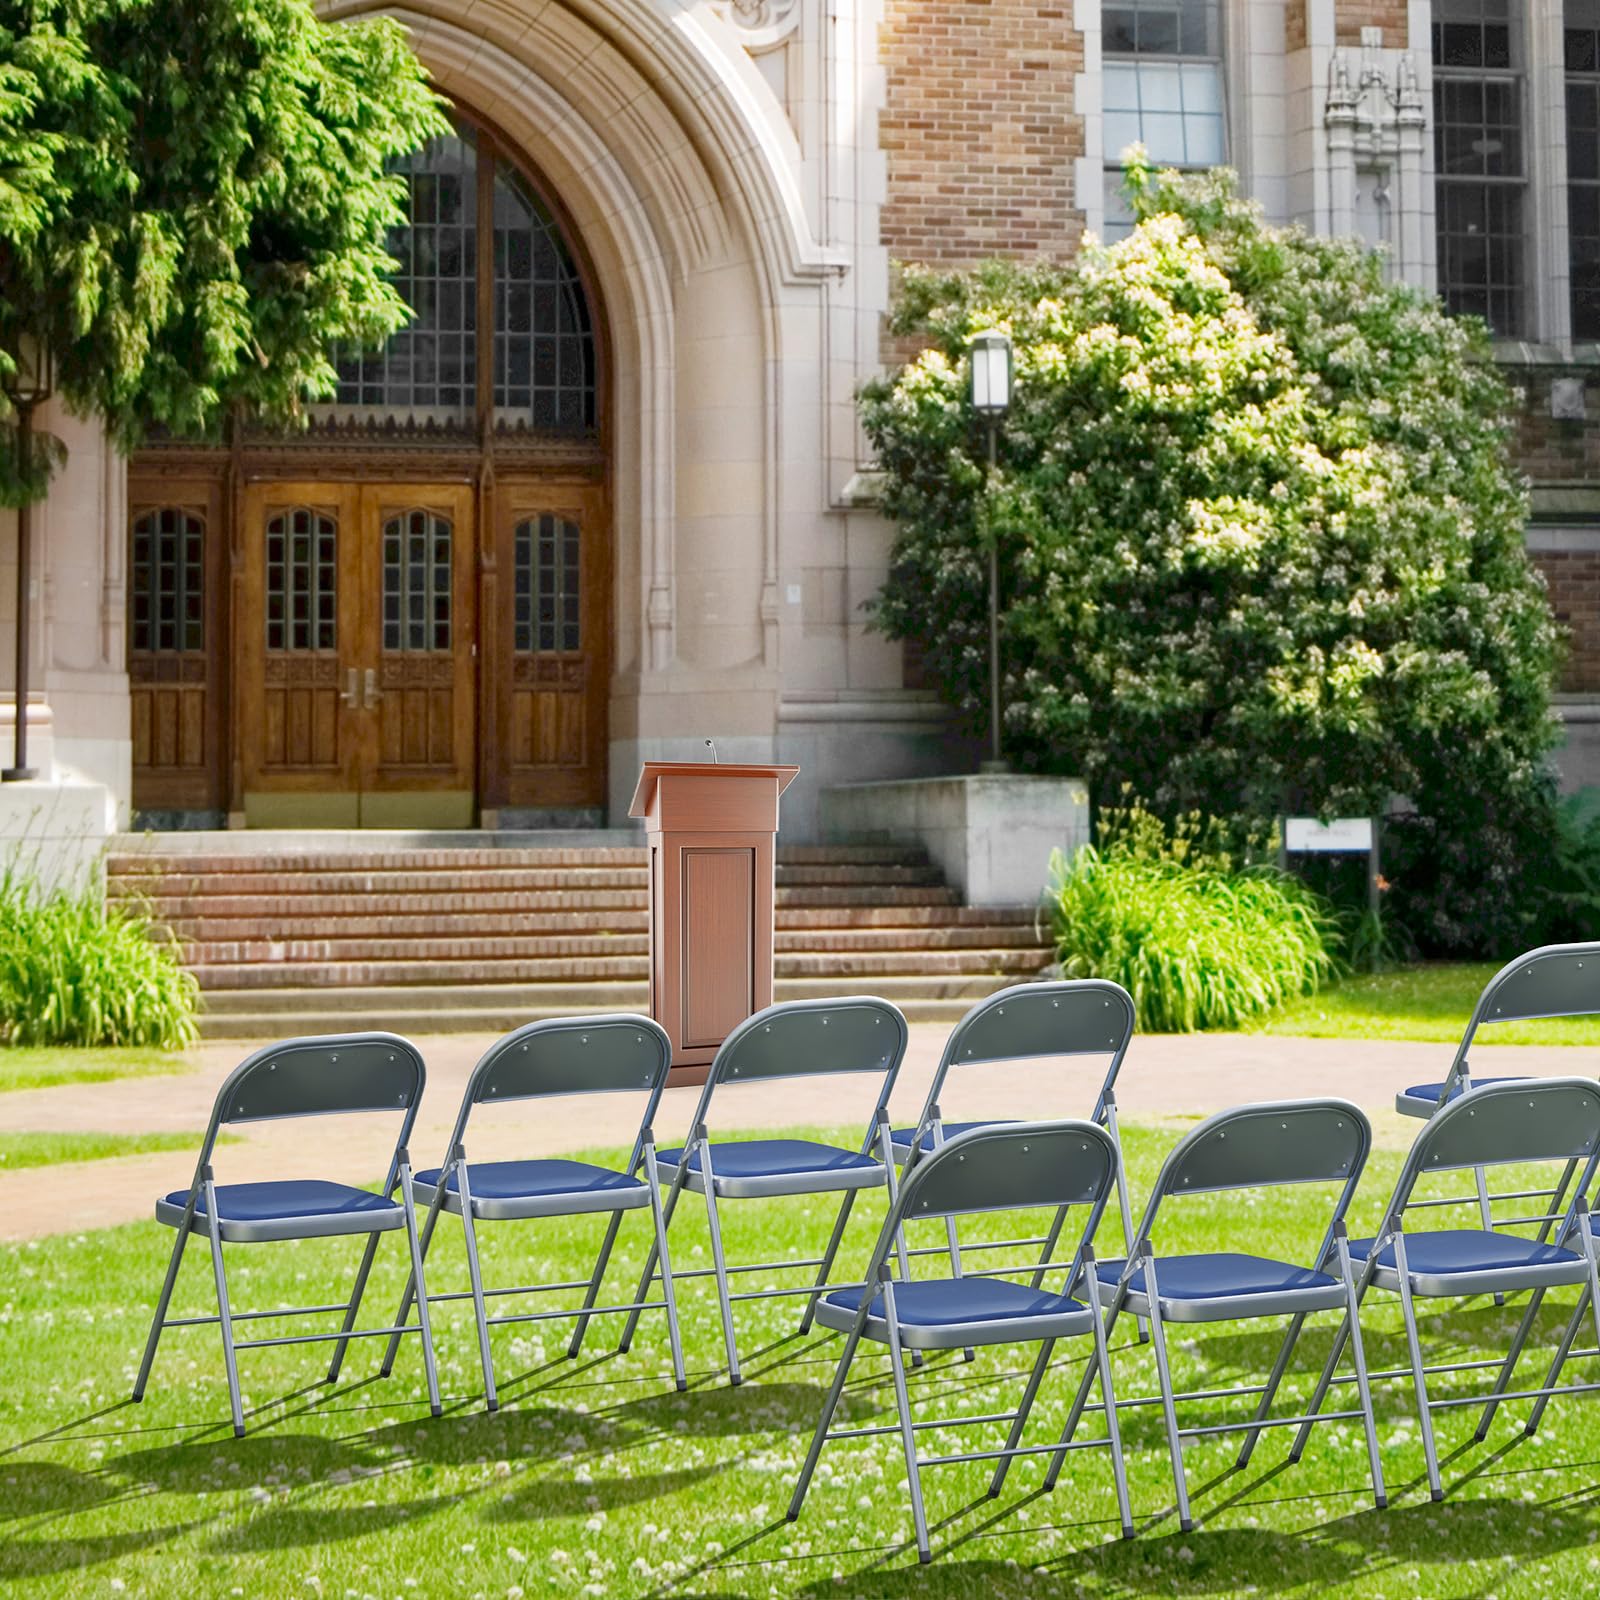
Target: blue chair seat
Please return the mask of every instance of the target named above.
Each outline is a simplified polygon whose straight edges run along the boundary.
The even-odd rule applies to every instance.
[[[1437,1109],[1444,1086],[1444,1079],[1436,1082],[1414,1085],[1403,1090],[1396,1097],[1396,1110],[1401,1114],[1425,1119],[1432,1116]],[[1471,1087],[1475,1088],[1498,1083],[1525,1081],[1522,1076],[1473,1078]],[[1464,1091],[1458,1081],[1449,1098],[1453,1101],[1458,1098]]]
[[[1092,1311],[1075,1299],[997,1278],[972,1278],[924,1280],[894,1285],[902,1343],[909,1348],[941,1349],[1068,1336],[1092,1331]],[[829,1293],[817,1306],[817,1322],[835,1331],[848,1332],[853,1325],[866,1288],[856,1287]],[[863,1336],[882,1341],[888,1340],[881,1289],[871,1302]]]
[[[218,1186],[215,1190],[219,1231],[224,1242],[253,1242],[387,1231],[405,1226],[404,1207],[377,1193],[326,1180],[279,1180]],[[156,1220],[170,1226],[180,1227],[189,1196],[188,1190],[172,1192],[156,1204]],[[190,1224],[190,1232],[206,1234],[209,1230],[202,1192]]]
[[[1209,1252],[1156,1257],[1156,1275],[1159,1286],[1162,1319],[1175,1322],[1206,1322],[1277,1314],[1278,1306],[1287,1314],[1345,1307],[1343,1284],[1331,1275],[1289,1263],[1237,1252]],[[1131,1276],[1127,1308],[1136,1315],[1147,1314],[1149,1307],[1145,1287],[1145,1270],[1141,1267]],[[1114,1260],[1097,1263],[1097,1273],[1103,1285],[1115,1286],[1126,1263]]]
[[[497,1220],[642,1208],[649,1204],[649,1188],[645,1181],[605,1167],[568,1159],[468,1163],[474,1217]],[[441,1168],[419,1172],[414,1180],[418,1206],[432,1205]],[[460,1215],[459,1174],[453,1169],[448,1180],[443,1209]]]
[[[858,1152],[813,1141],[794,1139],[762,1139],[711,1143],[716,1196],[746,1198],[874,1187],[885,1182],[883,1163]],[[688,1162],[685,1186],[700,1194],[704,1190],[699,1149]],[[663,1169],[675,1169],[682,1159],[681,1147],[660,1151],[657,1162]]]
[[[1474,1229],[1405,1233],[1406,1252],[1413,1293],[1427,1297],[1455,1296],[1582,1283],[1588,1272],[1582,1257],[1574,1251],[1507,1233]],[[1398,1290],[1393,1243],[1378,1253],[1374,1281],[1386,1289]],[[1372,1239],[1350,1241],[1352,1258],[1363,1263],[1372,1249]]]
[[[981,1120],[941,1123],[941,1129],[946,1142],[960,1134],[978,1128],[1007,1125],[1016,1119],[1001,1119]],[[904,1155],[910,1151],[917,1129],[912,1127],[891,1130],[891,1148],[898,1155]],[[929,1142],[925,1141],[924,1150],[931,1148]]]

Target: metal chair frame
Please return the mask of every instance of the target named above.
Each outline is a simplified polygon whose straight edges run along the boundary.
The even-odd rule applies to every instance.
[[[1091,1243],[1117,1179],[1117,1148],[1107,1129],[1084,1121],[997,1124],[961,1132],[930,1153],[910,1172],[881,1229],[856,1306],[844,1305],[840,1291],[823,1300],[817,1315],[826,1325],[847,1339],[787,1512],[788,1521],[796,1521],[826,1443],[899,1433],[905,1457],[919,1560],[928,1563],[931,1553],[920,1475],[924,1467],[980,1461],[997,1462],[987,1495],[998,1497],[1013,1459],[1047,1453],[1059,1459],[1067,1449],[1109,1447],[1123,1536],[1134,1533],[1107,1341],[1107,1335]],[[1072,1261],[1061,1296],[1086,1292],[1087,1303],[1066,1310],[942,1323],[903,1322],[896,1299],[915,1290],[899,1239],[904,1223],[986,1211],[1054,1208],[1057,1214],[1077,1204],[1088,1212]],[[1016,1411],[920,1422],[913,1417],[905,1371],[905,1349],[940,1349],[1019,1342],[1041,1344]],[[1085,1391],[1097,1375],[1105,1402],[1106,1438],[1024,1447],[1020,1441],[1058,1339],[1091,1334],[1094,1348],[1084,1371]],[[895,1424],[833,1430],[831,1425],[862,1338],[887,1344],[898,1416]],[[1001,1422],[1011,1424],[1003,1448],[923,1457],[917,1453],[917,1432]],[[942,1283],[953,1288],[963,1283],[959,1273]]]
[[[336,1346],[326,1381],[336,1381],[350,1340],[420,1331],[431,1413],[442,1414],[431,1330],[425,1314],[416,1328],[354,1329],[381,1233],[405,1229],[415,1279],[423,1281],[408,1142],[427,1077],[422,1056],[412,1043],[391,1033],[373,1032],[285,1040],[256,1050],[227,1077],[216,1097],[185,1203],[179,1208],[165,1199],[157,1201],[156,1219],[176,1229],[176,1237],[132,1395],[136,1403],[144,1397],[162,1331],[168,1327],[215,1325],[220,1326],[234,1435],[243,1436],[245,1428],[236,1359],[237,1351],[283,1345],[334,1341]],[[224,1125],[323,1114],[344,1114],[402,1110],[402,1123],[381,1190],[370,1191],[388,1200],[399,1189],[401,1203],[377,1210],[260,1218],[254,1222],[220,1218],[212,1157],[218,1134]],[[368,1237],[349,1301],[337,1304],[243,1312],[231,1309],[222,1244],[340,1236],[365,1232]],[[209,1239],[218,1315],[170,1318],[167,1314],[190,1233],[203,1233]],[[343,1312],[339,1332],[237,1340],[235,1323]]]
[[[1193,1527],[1182,1454],[1182,1439],[1244,1432],[1237,1467],[1246,1466],[1263,1429],[1300,1425],[1302,1440],[1315,1420],[1360,1419],[1365,1429],[1374,1501],[1382,1509],[1387,1502],[1357,1308],[1359,1302],[1344,1219],[1371,1147],[1371,1127],[1363,1112],[1346,1100],[1323,1098],[1241,1106],[1213,1115],[1186,1135],[1166,1158],[1140,1222],[1138,1247],[1120,1267],[1107,1309],[1107,1335],[1125,1310],[1148,1317],[1158,1375],[1159,1395],[1120,1399],[1119,1407],[1161,1404],[1182,1531]],[[1173,1197],[1306,1183],[1341,1184],[1313,1270],[1326,1279],[1323,1284],[1222,1295],[1188,1295],[1162,1290],[1152,1232],[1163,1203]],[[1173,1387],[1166,1345],[1166,1324],[1253,1320],[1288,1315],[1290,1325],[1266,1383],[1178,1393]],[[1342,1307],[1352,1336],[1354,1373],[1361,1407],[1317,1416],[1321,1396],[1308,1415],[1277,1419],[1269,1413],[1307,1316]],[[1188,1428],[1178,1426],[1178,1401],[1226,1398],[1259,1393],[1255,1414],[1247,1421]],[[1063,1445],[1071,1442],[1087,1403],[1089,1383],[1081,1383],[1062,1434]],[[1045,1486],[1053,1486],[1064,1457],[1052,1460]],[[1337,1277],[1326,1272],[1329,1261],[1336,1263]]]
[[[488,1333],[493,1326],[576,1318],[567,1355],[577,1357],[592,1316],[665,1309],[677,1390],[687,1386],[656,1159],[653,1123],[671,1063],[672,1043],[660,1025],[645,1016],[617,1013],[537,1020],[502,1037],[483,1054],[468,1080],[441,1168],[416,1177],[416,1190],[428,1207],[421,1237],[421,1253],[426,1258],[441,1211],[461,1216],[471,1290],[428,1295],[430,1303],[472,1300],[488,1412],[500,1408]],[[598,1191],[574,1188],[521,1195],[476,1196],[465,1146],[465,1129],[474,1106],[557,1095],[643,1091],[647,1103],[623,1175],[633,1181],[642,1168],[645,1177],[633,1187]],[[478,1222],[605,1213],[611,1214],[594,1268],[586,1280],[485,1289],[477,1244]],[[663,1299],[595,1305],[625,1210],[649,1209],[662,1265]],[[491,1297],[548,1293],[584,1289],[582,1307],[488,1316],[486,1302]],[[407,1281],[396,1322],[405,1326],[416,1294],[415,1279]],[[383,1372],[387,1375],[399,1344],[397,1333],[386,1350]],[[506,1163],[479,1164],[481,1173]]]
[[[1600,1349],[1574,1351],[1572,1347],[1586,1311],[1592,1309],[1600,1340],[1600,1268],[1585,1194],[1600,1160],[1600,1082],[1571,1077],[1482,1083],[1448,1102],[1420,1130],[1386,1210],[1383,1228],[1366,1246],[1357,1287],[1358,1306],[1372,1284],[1398,1295],[1407,1338],[1409,1367],[1372,1374],[1375,1380],[1410,1376],[1417,1402],[1431,1497],[1439,1501],[1443,1494],[1432,1421],[1434,1410],[1483,1405],[1475,1437],[1482,1442],[1501,1401],[1532,1398],[1537,1402],[1523,1431],[1534,1434],[1551,1395],[1600,1391],[1600,1382],[1558,1386],[1567,1359],[1600,1356]],[[1564,1214],[1553,1248],[1567,1259],[1473,1270],[1418,1270],[1407,1253],[1426,1233],[1408,1235],[1403,1223],[1405,1210],[1475,1204],[1477,1196],[1462,1196],[1447,1202],[1411,1199],[1422,1175],[1495,1165],[1564,1162],[1563,1191],[1581,1162],[1583,1175]],[[1503,1361],[1475,1361],[1429,1365],[1424,1363],[1414,1300],[1495,1293],[1496,1298],[1526,1289],[1534,1291]],[[1548,1288],[1580,1284],[1582,1290],[1542,1386],[1515,1392],[1507,1388]],[[1500,1369],[1489,1395],[1432,1398],[1427,1391],[1427,1374],[1496,1367]],[[1310,1405],[1314,1416],[1324,1399],[1349,1329],[1341,1328]],[[1545,1246],[1553,1216],[1526,1219],[1542,1224],[1533,1246]],[[1305,1446],[1304,1428],[1290,1454],[1296,1460]],[[1379,1258],[1392,1245],[1395,1263],[1386,1267]]]
[[[1114,1085],[1135,1030],[1135,1007],[1126,990],[1108,979],[1075,979],[1019,984],[1000,990],[975,1004],[954,1027],[941,1054],[915,1127],[894,1132],[894,1150],[907,1173],[919,1159],[947,1142],[940,1100],[951,1067],[1009,1062],[1053,1056],[1109,1054],[1111,1058],[1088,1119],[1107,1130],[1120,1153],[1116,1171],[1118,1205],[1126,1250],[1132,1250],[1134,1238],[1130,1197],[1121,1156]],[[1042,1251],[1033,1286],[1038,1287],[1057,1244],[1065,1216],[1064,1208],[1041,1237],[966,1246],[972,1253],[1037,1247]],[[953,1218],[947,1220],[945,1247],[921,1247],[917,1254],[948,1254],[954,1275],[962,1274],[962,1252]]]
[[[829,1278],[858,1191],[885,1186],[891,1207],[899,1188],[890,1146],[889,1099],[907,1047],[908,1031],[903,1014],[889,1002],[872,996],[782,1002],[752,1015],[730,1033],[715,1053],[683,1147],[657,1158],[673,1171],[664,1208],[668,1229],[685,1187],[705,1196],[713,1267],[677,1273],[679,1280],[715,1276],[731,1386],[743,1382],[731,1307],[734,1301],[807,1295],[807,1306],[799,1332],[808,1331],[817,1301]],[[860,1152],[867,1159],[876,1143],[880,1157],[862,1167],[800,1170],[780,1177],[733,1178],[715,1171],[715,1150],[766,1141],[712,1141],[706,1121],[714,1092],[722,1082],[751,1082],[783,1077],[865,1072],[881,1073],[882,1083]],[[827,1246],[819,1258],[728,1266],[722,1242],[717,1200],[828,1193],[845,1191]],[[730,1275],[817,1267],[815,1282],[807,1286],[730,1292]],[[657,1265],[653,1248],[635,1298],[644,1301]],[[635,1310],[625,1327],[618,1350],[629,1349],[638,1318]]]
[[[1435,1100],[1403,1090],[1396,1095],[1395,1108],[1402,1115],[1424,1119],[1434,1117],[1458,1095],[1474,1088],[1469,1057],[1480,1028],[1509,1022],[1600,1014],[1600,942],[1541,946],[1506,964],[1485,984]],[[1484,1229],[1521,1225],[1543,1220],[1539,1240],[1546,1240],[1551,1223],[1562,1215],[1567,1190],[1575,1173],[1575,1164],[1569,1162],[1552,1189],[1490,1193],[1483,1168],[1474,1168],[1475,1197]],[[1549,1200],[1545,1216],[1493,1218],[1490,1211],[1494,1201]],[[1418,1203],[1431,1207],[1449,1207],[1461,1202],[1452,1197]],[[1527,1081],[1519,1079],[1486,1079],[1480,1083]],[[1496,1304],[1503,1303],[1503,1295],[1496,1295]]]

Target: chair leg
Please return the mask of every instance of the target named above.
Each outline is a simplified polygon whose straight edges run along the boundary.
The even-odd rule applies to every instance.
[[[398,1171],[411,1271],[417,1287],[416,1294],[420,1338],[422,1342],[425,1374],[431,1415],[438,1418],[442,1413],[436,1359],[431,1333],[429,1303],[425,1284],[423,1256],[415,1212],[411,1168],[408,1153],[402,1147]]]
[[[393,1322],[394,1331],[387,1342],[379,1376],[386,1378],[391,1375],[401,1339],[401,1330],[406,1326],[416,1291],[415,1273],[409,1270],[400,1305]],[[449,1170],[448,1166],[442,1171],[422,1227],[420,1242],[421,1255],[425,1259],[430,1247],[442,1207]]]
[[[214,1185],[208,1169],[204,1182],[204,1196],[219,1313],[219,1319],[234,1432],[236,1437],[243,1437],[245,1430],[237,1368],[231,1312],[226,1280]]]
[[[892,1281],[886,1276],[883,1282],[884,1307],[891,1365],[901,1432],[908,1473],[908,1480],[919,1561],[925,1564],[931,1561],[926,1516],[922,1497],[914,1429],[905,1374]]]
[[[650,1192],[655,1246],[659,1260],[676,1388],[681,1392],[688,1388],[677,1312],[674,1281],[668,1248],[667,1233],[653,1143],[647,1140],[644,1147],[644,1159]]]
[[[1408,1343],[1431,1497],[1435,1501],[1442,1500],[1443,1496],[1413,1297],[1410,1282],[1403,1230],[1396,1229],[1394,1235],[1395,1258],[1402,1312]]]
[[[1482,1166],[1474,1167],[1476,1190],[1482,1227],[1485,1232],[1493,1231],[1493,1225],[1485,1172]],[[1498,1307],[1505,1305],[1505,1296],[1503,1292],[1496,1292],[1493,1297],[1493,1303]]]
[[[596,1301],[622,1219],[622,1212],[612,1212],[583,1303],[583,1314],[577,1320],[568,1347],[568,1358],[576,1358],[581,1349],[590,1317],[588,1313]]]
[[[1159,1293],[1153,1253],[1146,1251],[1142,1255],[1149,1312],[1149,1321],[1174,1478],[1181,1531],[1190,1531],[1193,1526],[1182,1456],[1182,1444],[1176,1416],[1174,1396],[1159,1301]]]
[[[1117,1104],[1114,1092],[1107,1091],[1103,1097],[1105,1124],[1116,1151],[1116,1184],[1123,1235],[1124,1258],[1133,1255],[1137,1243],[1134,1226],[1125,1160],[1121,1146]],[[1146,1319],[1136,1317],[1135,1322],[1139,1344],[1150,1342]]]
[[[1531,1435],[1538,1426],[1551,1391],[1555,1388],[1576,1336],[1586,1309],[1592,1309],[1598,1339],[1600,1339],[1600,1266],[1597,1261],[1591,1221],[1586,1202],[1580,1198],[1576,1209],[1580,1238],[1588,1274],[1588,1282],[1580,1297],[1544,1386],[1546,1392],[1538,1396],[1524,1432]]]
[[[1307,1445],[1315,1419],[1324,1403],[1355,1323],[1348,1314],[1336,1333],[1332,1348],[1316,1384],[1306,1414],[1308,1419],[1298,1429],[1287,1460],[1292,1464],[1299,1462]],[[1385,1233],[1373,1239],[1356,1286],[1355,1302],[1358,1313],[1372,1278],[1377,1254],[1390,1235]]]
[[[742,1384],[726,1267],[715,1195],[715,1183],[710,1146],[708,1142],[701,1147],[702,1173],[714,1267],[726,1354],[728,1362],[731,1387]]]
[[[1094,1379],[1094,1370],[1086,1366],[1067,1417],[1059,1442],[1063,1447],[1070,1443],[1081,1420]],[[1104,1320],[1104,1335],[1108,1342],[1120,1314],[1125,1293],[1119,1284]],[[1046,1490],[1053,1490],[1063,1466],[1066,1452],[1064,1447],[1051,1456],[1044,1484]],[[1098,1299],[1098,1283],[1094,1294]]]
[[[861,1330],[865,1323],[868,1300],[864,1299],[862,1311],[848,1335],[804,1463],[786,1514],[788,1522],[797,1520],[839,1402],[847,1377],[861,1338]]]
[[[1348,1244],[1348,1235],[1342,1218],[1335,1232],[1341,1279],[1345,1287],[1346,1316],[1350,1333],[1350,1342],[1369,1455],[1369,1466],[1375,1503],[1378,1509],[1386,1509],[1387,1497],[1377,1437],[1373,1404],[1359,1316],[1359,1302]]]
[[[1236,1469],[1242,1470],[1248,1465],[1262,1430],[1260,1425],[1268,1415],[1305,1321],[1305,1314],[1297,1314],[1292,1317],[1253,1418],[1236,1459]]]
[[[178,1226],[171,1255],[131,1399],[136,1403],[142,1401],[153,1365],[160,1336],[163,1329],[189,1233],[193,1211],[191,1206]]]
[[[463,1161],[458,1168],[458,1189],[481,1364],[485,1385],[486,1411],[492,1413],[499,1409],[493,1368],[481,1271],[477,1248],[467,1163]]]
[[[1106,1321],[1103,1316],[1097,1277],[1094,1272],[1094,1253],[1089,1249],[1086,1253],[1089,1269],[1087,1288],[1090,1305],[1094,1318],[1094,1348],[1106,1418],[1109,1445],[1123,1537],[1129,1540],[1135,1536],[1121,1436],[1110,1363]]]
[[[338,1378],[349,1342],[348,1336],[354,1327],[379,1242],[379,1234],[371,1233],[368,1237],[340,1332],[325,1381],[332,1385]]]
[[[629,1352],[641,1313],[639,1307],[648,1297],[648,1291],[658,1265],[658,1246],[653,1242],[648,1252],[646,1263],[634,1296],[634,1308],[628,1315],[617,1348],[619,1354]],[[663,1236],[670,1227],[679,1195],[683,1187],[688,1160],[693,1151],[687,1144],[680,1152],[680,1158],[663,1208]]]
[[[802,1335],[808,1333],[813,1322],[816,1305],[826,1285],[858,1191],[851,1189],[845,1193],[819,1267],[812,1291],[808,1297],[798,1331]]]
[[[1017,1448],[1055,1345],[1055,1339],[1048,1339],[1043,1342],[1026,1384],[1024,1393],[1012,1422],[1004,1447],[1008,1452]],[[998,1460],[987,1492],[988,1498],[996,1498],[1000,1495],[1013,1458],[1007,1454]]]
[[[1514,1371],[1530,1335],[1547,1291],[1541,1287],[1533,1290],[1523,1316],[1519,1324],[1481,1415],[1474,1436],[1479,1443],[1485,1439],[1500,1404],[1499,1396],[1510,1386]]]
[[[1572,1315],[1567,1322],[1550,1367],[1541,1387],[1546,1391],[1553,1389],[1565,1364],[1589,1306],[1590,1292],[1586,1287],[1582,1292]],[[1524,1427],[1525,1436],[1531,1436],[1537,1432],[1549,1397],[1548,1392],[1538,1395]]]
[[[1046,1235],[1039,1262],[1030,1282],[1030,1287],[1038,1291],[1042,1286],[1045,1274],[1059,1239],[1069,1208],[1064,1205],[1057,1209]]]

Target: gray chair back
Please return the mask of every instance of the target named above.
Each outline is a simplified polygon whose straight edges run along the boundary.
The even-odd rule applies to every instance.
[[[1486,986],[1476,1006],[1471,1027],[1505,1022],[1600,1013],[1600,942],[1545,946],[1524,954],[1501,969]]]
[[[1320,1182],[1344,1182],[1361,1170],[1371,1146],[1371,1129],[1366,1117],[1352,1104],[1340,1100],[1310,1101],[1240,1107],[1214,1116],[1187,1135],[1169,1156],[1159,1186],[1171,1193],[1199,1193],[1238,1188]]]
[[[1132,998],[1117,983],[1100,979],[1079,979],[1013,985],[979,1002],[958,1022],[946,1045],[944,1065],[1004,1061],[1056,1055],[1118,1053],[1125,1048],[1135,1026]]]
[[[525,1024],[494,1043],[476,1065],[468,1088],[474,1103],[593,1092],[646,1092],[660,1088],[671,1062],[671,1042],[664,1029],[651,1018],[628,1014],[608,1014],[592,1016],[552,1018]]]
[[[785,1077],[857,1072],[886,1073],[900,1064],[909,1038],[905,1018],[893,1004],[870,995],[840,998],[784,1002],[755,1013],[731,1032],[717,1052],[708,1075],[708,1091],[713,1082],[744,1082]]]
[[[1484,1084],[1465,1092],[1427,1122],[1417,1137],[1408,1166],[1414,1179],[1424,1173],[1507,1163],[1586,1159],[1600,1146],[1600,1083],[1581,1077]]]
[[[900,1200],[900,1210],[906,1220],[994,1211],[1085,1205],[1102,1209],[1114,1185],[1117,1151],[1107,1131],[1085,1120],[994,1125],[962,1133],[929,1155],[907,1178]]]
[[[233,1071],[218,1096],[216,1122],[228,1124],[307,1115],[356,1113],[382,1110],[414,1112],[425,1085],[425,1066],[416,1047],[401,1037],[381,1032],[295,1038],[259,1049]]]

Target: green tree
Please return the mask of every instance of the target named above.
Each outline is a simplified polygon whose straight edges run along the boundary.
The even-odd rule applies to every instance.
[[[1186,177],[1134,164],[1127,175],[1139,222],[1129,237],[1063,264],[991,264],[966,275],[906,274],[895,328],[928,341],[920,358],[862,393],[862,415],[883,469],[883,509],[900,525],[889,577],[873,608],[889,635],[917,640],[936,684],[981,727],[987,677],[984,551],[997,538],[1002,568],[1004,726],[1008,753],[1033,767],[1084,772],[1102,794],[1124,784],[1162,810],[1265,817],[1285,810],[1369,813],[1404,795],[1436,836],[1459,820],[1481,881],[1447,873],[1467,921],[1508,889],[1547,808],[1545,760],[1556,730],[1549,703],[1560,638],[1524,544],[1526,491],[1505,453],[1514,400],[1494,369],[1481,325],[1449,318],[1433,298],[1384,280],[1381,261],[1359,244],[1268,226],[1223,173]],[[998,326],[1014,339],[1017,387],[992,484],[966,399],[963,354],[973,332]]]
[[[236,412],[290,425],[308,399],[330,395],[337,378],[328,355],[335,344],[376,345],[409,315],[391,282],[385,234],[403,215],[404,181],[386,175],[386,165],[449,127],[400,26],[388,20],[324,25],[308,0],[0,0],[0,369],[21,333],[43,340],[54,353],[58,390],[75,411],[99,416],[125,446],[155,427],[207,436]],[[42,492],[42,471],[18,485],[14,451],[0,450],[0,486],[10,498]]]

